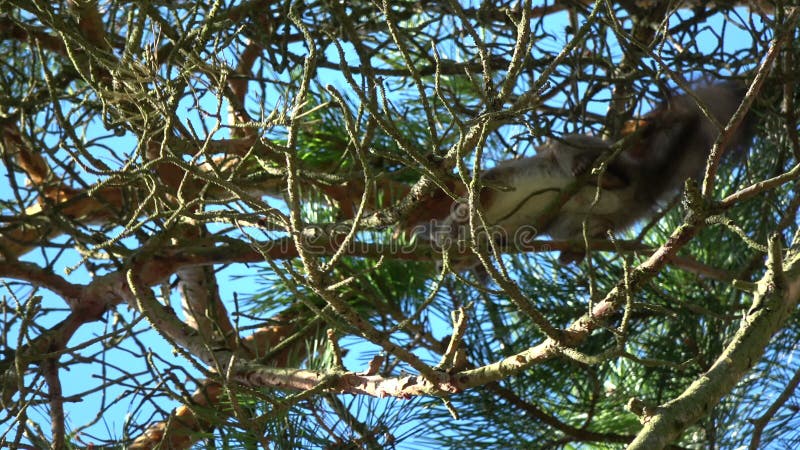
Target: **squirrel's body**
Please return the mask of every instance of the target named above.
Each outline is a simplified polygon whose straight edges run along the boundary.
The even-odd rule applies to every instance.
[[[479,197],[489,235],[496,242],[512,245],[519,236],[529,240],[534,234],[546,234],[556,239],[567,240],[581,238],[585,226],[590,237],[602,236],[606,231],[619,232],[627,229],[637,222],[653,217],[655,211],[677,195],[688,178],[698,179],[703,173],[711,148],[742,100],[744,90],[732,84],[720,84],[697,89],[692,96],[686,94],[675,97],[638,121],[632,143],[610,161],[599,176],[588,174],[600,155],[612,155],[611,146],[599,137],[584,135],[568,135],[558,140],[551,140],[538,149],[537,156],[503,162],[481,174],[482,189]],[[423,229],[434,242],[441,242],[441,236],[465,240],[469,232],[469,209],[465,201],[453,206],[449,215],[434,228],[427,226]],[[564,190],[569,190],[570,195],[540,231],[535,226]],[[749,127],[743,126],[733,137],[730,145],[736,149],[743,148],[749,139]],[[714,119],[709,119],[700,107],[694,97],[702,103]],[[585,184],[573,186],[581,181]]]

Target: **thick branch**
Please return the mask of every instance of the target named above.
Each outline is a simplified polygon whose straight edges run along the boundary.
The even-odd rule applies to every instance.
[[[761,358],[772,336],[781,329],[795,310],[800,299],[800,253],[797,249],[791,250],[784,260],[782,256],[778,237],[773,237],[771,241],[768,270],[760,281],[750,309],[743,318],[740,328],[709,370],[688,387],[680,396],[654,409],[646,410],[641,418],[645,425],[629,448],[634,449],[660,449],[677,439],[692,425],[711,412],[723,396],[727,395]]]

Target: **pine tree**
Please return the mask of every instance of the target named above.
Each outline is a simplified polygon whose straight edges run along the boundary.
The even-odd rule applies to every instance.
[[[800,441],[794,394],[800,375],[794,352],[800,328],[795,308],[800,298],[800,258],[797,221],[800,148],[797,66],[800,9],[782,1],[456,2],[83,1],[1,0],[0,5],[0,175],[0,275],[3,301],[0,332],[0,444],[13,448],[370,448],[729,448],[796,447]],[[596,135],[623,149],[642,137],[630,128],[671,98],[704,85],[725,81],[748,87],[738,113],[721,129],[704,178],[658,209],[661,213],[616,236],[557,242],[542,232],[553,215],[540,218],[523,247],[463,238],[448,252],[412,229],[448,214],[458,198],[479,205],[481,173],[508,159],[532,156],[543,143],[571,134]],[[736,128],[749,123],[755,136],[745,155],[722,157]],[[558,262],[558,251],[585,256],[572,263]]]

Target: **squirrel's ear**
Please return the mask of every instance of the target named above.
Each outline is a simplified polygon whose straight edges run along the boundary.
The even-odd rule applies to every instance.
[[[407,216],[401,225],[402,230],[408,233],[417,226],[423,224],[427,224],[434,220],[441,221],[447,218],[451,214],[455,200],[441,189],[437,189],[433,192],[419,201],[417,205]],[[463,185],[459,182],[455,180],[447,180],[447,187],[454,193],[459,196],[464,195],[466,191]]]

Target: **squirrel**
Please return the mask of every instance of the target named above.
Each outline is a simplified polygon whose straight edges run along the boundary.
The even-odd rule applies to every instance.
[[[481,174],[480,206],[487,228],[480,231],[483,236],[510,245],[537,234],[545,234],[560,240],[573,240],[582,237],[585,223],[589,237],[601,237],[607,232],[617,233],[627,230],[636,223],[653,217],[658,209],[678,194],[688,178],[697,179],[701,176],[713,144],[742,101],[745,91],[744,87],[731,83],[720,83],[695,89],[693,97],[687,94],[675,96],[637,121],[624,132],[631,137],[621,151],[613,152],[614,146],[600,137],[588,135],[567,135],[560,139],[551,139],[538,149],[536,156],[502,162]],[[417,227],[417,235],[442,247],[447,242],[464,242],[469,236],[469,209],[466,202],[451,202],[450,213],[441,220],[435,220]],[[557,197],[576,182],[581,184],[571,190],[571,194],[540,231],[532,227],[553,203]],[[734,134],[730,150],[737,153],[746,147],[752,136],[752,128],[747,120]],[[600,159],[607,159],[605,170],[596,175],[590,172]],[[561,255],[562,262],[580,260],[583,256],[566,252]],[[703,112],[697,101],[703,104],[713,120]]]

